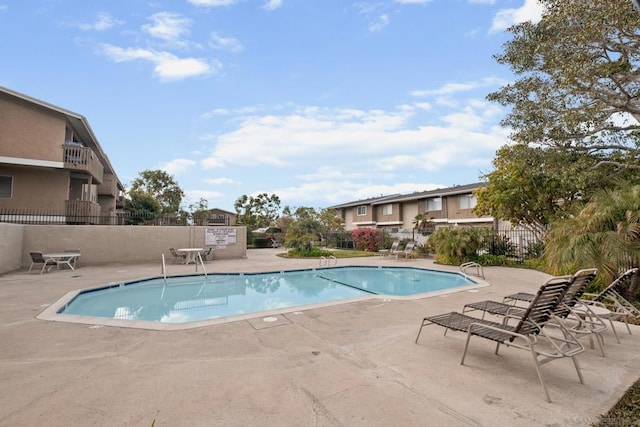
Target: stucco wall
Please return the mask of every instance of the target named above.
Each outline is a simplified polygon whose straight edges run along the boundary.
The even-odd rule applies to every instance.
[[[65,213],[65,200],[69,198],[69,178],[70,174],[68,170],[0,164],[0,175],[13,177],[12,198],[0,198],[0,208],[13,208],[21,210],[34,210],[49,213]]]
[[[0,136],[0,146],[3,156],[63,162],[63,145],[65,138],[66,123],[63,115],[12,97],[8,100],[0,95]]]
[[[23,247],[24,225],[14,224],[0,223],[0,274],[10,271],[16,270],[20,268],[22,264]]]
[[[30,266],[30,251],[53,252],[62,252],[66,249],[79,249],[82,255],[79,260],[80,264],[123,263],[161,261],[161,256],[164,252],[166,259],[170,259],[169,248],[198,247],[205,247],[205,227],[160,227],[142,226],[32,225],[17,225],[0,223],[0,274],[21,268]],[[236,230],[236,241],[234,245],[214,246],[215,259],[232,259],[246,257],[246,227],[228,227]]]

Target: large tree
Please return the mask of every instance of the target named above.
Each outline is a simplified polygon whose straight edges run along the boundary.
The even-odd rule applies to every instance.
[[[135,225],[153,222],[160,213],[162,209],[157,200],[150,194],[140,191],[129,191],[129,197],[126,203],[126,209],[131,215],[128,221],[128,225]]]
[[[256,196],[251,196],[243,195],[235,201],[234,206],[239,223],[245,225],[250,229],[260,228],[269,226],[279,217],[280,203],[280,198],[275,194],[270,195],[263,193]]]
[[[539,0],[546,9],[539,23],[524,22],[510,28],[513,38],[504,45],[504,52],[496,57],[499,63],[509,65],[517,77],[516,81],[489,95],[488,99],[513,108],[501,124],[513,130],[512,138],[516,143],[540,145],[595,155],[587,168],[605,168],[611,175],[626,169],[640,170],[640,19],[630,0]]]
[[[577,215],[555,224],[546,243],[545,255],[548,265],[554,273],[569,273],[579,268],[596,267],[608,283],[629,267],[640,265],[640,186],[631,186],[613,190],[604,190],[596,194]],[[634,277],[632,292],[635,296],[635,290],[640,284],[640,277]]]
[[[616,181],[599,169],[587,173],[583,173],[594,161],[594,156],[586,153],[531,146],[519,144],[505,146],[499,149],[493,162],[494,170],[482,177],[490,184],[476,191],[478,202],[473,211],[479,215],[491,215],[529,228],[534,231],[543,231],[555,220],[566,217],[577,206],[582,205],[595,190],[605,187],[612,187],[616,185]]]
[[[149,194],[154,197],[157,202],[161,205],[163,214],[178,214],[184,193],[173,176],[162,170],[146,170],[139,173],[139,177],[132,182],[130,192],[143,192]]]

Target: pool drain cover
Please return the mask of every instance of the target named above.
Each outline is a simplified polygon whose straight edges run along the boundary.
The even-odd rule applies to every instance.
[[[262,321],[268,323],[275,322],[279,319],[277,317],[269,316],[271,317],[266,317],[261,320],[264,320]]]

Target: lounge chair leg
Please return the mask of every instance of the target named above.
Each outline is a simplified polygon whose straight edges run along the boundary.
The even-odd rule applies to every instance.
[[[584,380],[582,375],[580,366],[578,361],[577,356],[572,356],[572,359],[575,367],[581,384],[584,384]]]
[[[615,337],[618,344],[622,344],[621,343],[614,325],[613,322],[613,321],[610,317],[609,319],[610,325],[613,333]]]
[[[529,343],[529,348],[533,358],[537,374],[541,385],[545,394],[546,398],[549,403],[553,403],[552,402],[545,383],[541,372],[539,363],[537,358],[537,354],[534,349],[531,343]]]
[[[415,340],[415,344],[417,344],[422,330],[424,326],[424,319],[423,321],[420,328],[416,338]]]
[[[471,332],[469,330],[467,337],[464,348],[463,353],[460,364],[464,366],[464,362],[468,348],[471,336]]]

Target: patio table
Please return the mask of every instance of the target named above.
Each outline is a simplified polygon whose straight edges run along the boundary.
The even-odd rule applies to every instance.
[[[186,254],[186,256],[184,264],[197,263],[196,256],[197,258],[197,253],[203,251],[203,248],[179,248],[175,250],[179,251],[177,252],[182,252]]]
[[[43,258],[46,260],[53,260],[56,264],[59,270],[61,264],[66,265],[72,270],[75,270],[75,262],[81,255],[80,253],[72,252],[60,252],[58,253],[43,253]]]

